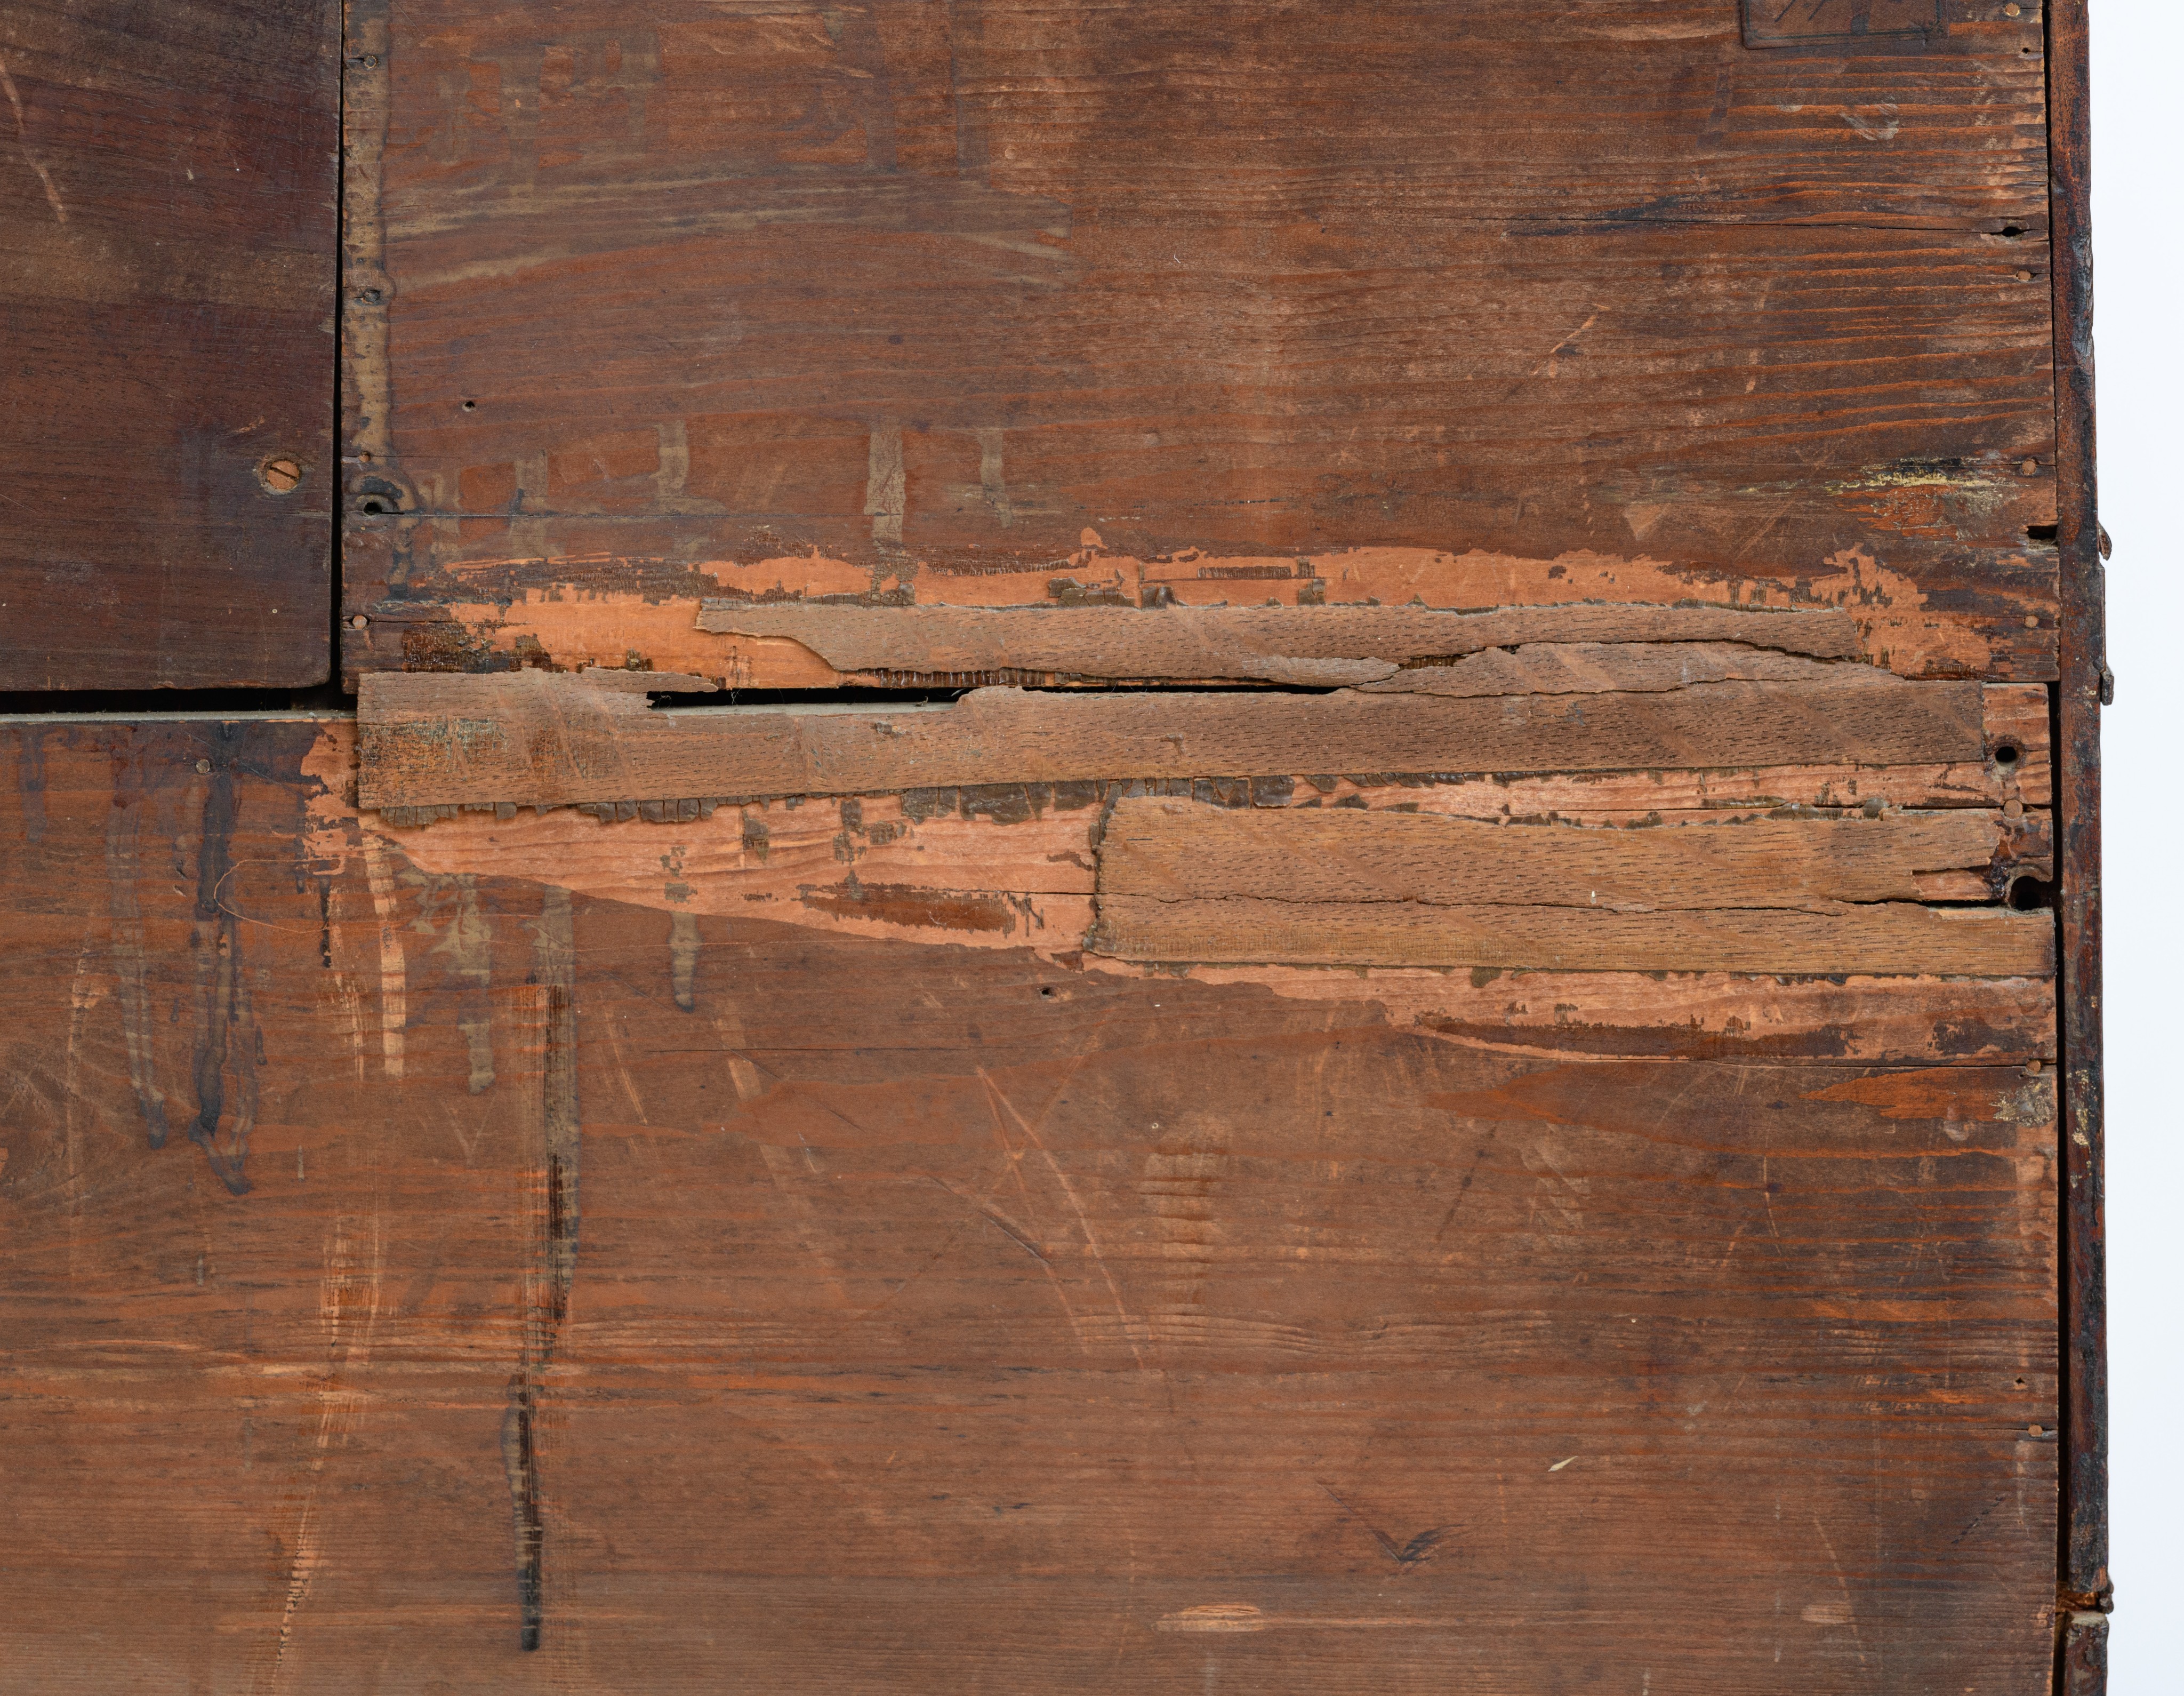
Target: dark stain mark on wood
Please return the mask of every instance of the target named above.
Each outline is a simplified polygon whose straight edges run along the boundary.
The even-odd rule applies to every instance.
[[[838,917],[865,918],[905,927],[1008,934],[1016,929],[1019,914],[1006,898],[996,893],[934,890],[893,883],[866,884],[851,873],[839,884],[804,890],[800,899],[805,907]]]
[[[532,1651],[541,1646],[546,1608],[545,1566],[547,1514],[540,1466],[542,1412],[546,1383],[570,1312],[579,1237],[581,1122],[578,1107],[573,912],[568,890],[544,890],[539,917],[533,922],[532,1007],[539,1063],[537,1164],[530,1169],[527,1195],[532,1247],[525,1284],[520,1368],[510,1380],[500,1440],[515,1519],[521,1647]]]
[[[1383,1552],[1405,1572],[1424,1563],[1457,1526],[1449,1524],[1423,1531],[1401,1544],[1381,1528],[1363,1517],[1340,1495],[1323,1482],[1319,1487],[1352,1520],[1368,1532]]]
[[[226,898],[237,812],[235,774],[226,743],[240,728],[221,725],[205,791],[198,838],[196,895],[190,948],[199,1004],[198,1027],[192,1069],[198,1109],[187,1134],[203,1151],[214,1173],[233,1195],[248,1192],[245,1163],[257,1107],[257,1038],[238,917]],[[220,1128],[231,1074],[235,1089],[225,1147],[220,1143]]]

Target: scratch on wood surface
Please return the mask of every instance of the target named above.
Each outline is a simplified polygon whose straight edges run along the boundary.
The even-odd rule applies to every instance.
[[[61,196],[49,170],[29,142],[25,109],[4,59],[0,59],[0,86],[3,86],[13,110],[20,148],[25,160],[40,181],[48,204],[58,221],[64,226],[68,221],[68,215]]]
[[[288,1544],[292,1551],[281,1615],[270,1666],[258,1683],[262,1691],[280,1691],[297,1616],[306,1602],[322,1560],[319,1500],[330,1455],[347,1443],[361,1416],[366,1398],[356,1378],[368,1364],[382,1310],[380,1290],[385,1258],[382,1220],[373,1215],[368,1250],[359,1267],[349,1219],[337,1219],[326,1242],[326,1268],[320,1287],[320,1318],[326,1341],[326,1370],[319,1391],[319,1414],[306,1477]]]

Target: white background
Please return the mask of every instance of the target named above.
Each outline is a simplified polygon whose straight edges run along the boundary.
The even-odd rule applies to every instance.
[[[2178,571],[2183,444],[2184,192],[2184,30],[2175,0],[2091,0],[2100,515],[2114,542],[2109,577],[2109,634],[2116,701],[2104,714],[2109,1300],[2111,1319],[2114,1615],[2110,1690],[2120,1696],[2184,1692],[2184,1333],[2176,1316],[2184,1286],[2184,1138],[2175,1104],[2184,1081],[2184,575]]]

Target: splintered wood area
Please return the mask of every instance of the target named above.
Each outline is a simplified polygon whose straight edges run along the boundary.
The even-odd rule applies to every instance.
[[[1407,605],[1457,610],[1581,600],[1842,608],[1865,655],[1907,677],[2053,678],[2057,581],[2042,16],[1949,0],[1909,31],[1797,17],[1749,46],[1730,0],[1516,10],[1468,0],[1245,7],[1167,0],[1116,8],[890,0],[850,11],[661,0],[637,20],[616,0],[349,0],[345,244],[346,664],[352,670],[644,664],[759,687],[796,657],[694,632],[706,602],[846,601],[879,608]]]
[[[346,720],[7,724],[7,916],[4,1294],[11,1667],[38,1689],[148,1689],[143,1668],[185,1668],[205,1688],[370,1688],[376,1665],[426,1666],[461,1689],[715,1688],[723,1673],[765,1689],[2036,1689],[2050,1659],[2055,1507],[2056,1161],[2052,984],[2041,976],[1129,964],[1083,947],[1106,891],[1283,905],[1308,925],[1313,901],[1581,918],[1575,883],[1656,922],[1756,903],[1782,918],[1916,904],[1921,879],[2004,879],[2039,864],[2036,810],[1723,811],[1689,773],[1601,777],[1592,815],[1485,823],[1468,785],[1300,778],[1282,806],[1232,787],[1021,784],[720,806],[691,816],[486,808],[399,831],[354,805]],[[1685,814],[1636,829],[1615,819],[1681,781]]]

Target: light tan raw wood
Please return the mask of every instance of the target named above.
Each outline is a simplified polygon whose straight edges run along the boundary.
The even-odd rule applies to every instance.
[[[1307,575],[1286,561],[1253,555],[1150,561],[1088,546],[1040,568],[995,570],[956,560],[878,566],[812,554],[697,564],[605,555],[450,561],[429,594],[412,575],[404,598],[377,599],[368,585],[395,571],[392,534],[362,530],[348,538],[352,603],[367,622],[347,631],[351,662],[363,669],[499,670],[509,659],[566,670],[632,664],[701,673],[737,689],[829,687],[850,680],[794,639],[721,635],[698,624],[705,606],[1034,609],[1047,612],[1096,607],[1234,611],[1439,610],[1475,618],[1485,610],[1553,609],[1557,622],[1543,637],[1518,628],[1515,640],[1631,639],[1632,625],[1583,632],[1562,622],[1574,605],[1689,611],[1701,601],[1725,614],[1779,609],[1808,617],[1848,616],[1857,636],[1856,653],[1908,677],[2039,676],[2053,668],[2052,616],[2025,628],[2024,610],[2052,604],[2052,563],[2007,603],[2020,615],[2003,624],[1927,611],[1914,583],[1856,550],[1815,561],[1786,585],[1776,573],[1752,577],[1581,551],[1550,558],[1389,547],[1353,549],[1320,557]],[[1978,504],[2025,499],[2024,478],[1970,478]],[[1720,519],[1743,534],[1780,507],[1771,502]],[[410,534],[414,547],[447,522],[428,519]]]
[[[2053,917],[1997,909],[1936,909],[1902,902],[1847,907],[1833,914],[1763,910],[1624,913],[1552,907],[1454,907],[1361,902],[1304,903],[1258,899],[1167,901],[1136,895],[1102,896],[1089,950],[1138,962],[1455,967],[1582,970],[2039,976],[2053,972]]]
[[[1529,643],[1740,643],[1768,654],[1694,656],[1684,683],[1737,678],[1809,678],[1818,668],[1782,663],[1787,654],[1841,659],[1858,653],[1857,628],[1844,611],[1772,612],[1704,606],[1573,605],[1463,614],[1412,607],[1064,607],[1048,610],[764,604],[716,600],[705,601],[697,622],[701,631],[767,640],[793,639],[838,673],[883,682],[934,678],[1243,679],[1318,687],[1374,682],[1396,689],[1398,664]],[[1543,665],[1552,686],[1540,690],[1515,673],[1504,687],[1424,688],[1446,694],[1557,692],[1552,681],[1567,675]],[[1674,688],[1674,666],[1657,657],[1622,668],[1647,679],[1641,688]],[[1630,687],[1607,680],[1589,688]]]
[[[1334,695],[1276,697],[1185,694],[1086,698],[983,689],[952,706],[885,711],[705,709],[655,714],[628,688],[599,689],[593,674],[379,675],[364,680],[359,805],[377,808],[876,792],[950,784],[1278,774],[1298,770],[1500,773],[1852,762],[1944,762],[1979,758],[1982,735],[1979,684],[1907,683],[1883,672],[1852,669],[1828,685],[1720,683],[1660,695],[1474,700]]]
[[[1998,817],[1975,811],[1875,819],[1778,820],[1623,830],[1529,824],[1498,825],[1433,815],[1341,809],[1233,811],[1162,797],[1117,801],[1102,834],[1098,859],[1100,897],[1139,896],[1173,902],[1246,898],[1295,903],[1421,902],[1437,907],[1551,906],[1636,914],[1669,909],[1829,907],[1832,903],[1918,901],[1915,873],[1987,865],[2003,845]]]
[[[379,847],[436,876],[473,875],[479,868],[673,914],[755,918],[820,929],[982,947],[1030,946],[1047,955],[1078,950],[1092,921],[1095,850],[1105,820],[1151,805],[1186,806],[1211,818],[1209,840],[1292,820],[1322,830],[1362,821],[1406,832],[1450,828],[1485,834],[1495,840],[1676,839],[1708,824],[1758,841],[1818,827],[1694,809],[1664,821],[1670,828],[1633,831],[1465,823],[1434,812],[1484,785],[1344,789],[1373,811],[1323,810],[1311,783],[1250,785],[1256,810],[1228,813],[1176,796],[1149,804],[1121,784],[988,786],[853,798],[782,799],[602,828],[594,813],[577,810],[458,812],[426,832],[371,833]],[[1967,811],[1937,817],[1858,822],[1852,827],[1880,841],[1902,826],[1920,837],[1960,836],[1981,869],[1912,873],[1908,886],[1917,900],[1981,902],[1997,899],[2016,875],[2047,875],[2045,817]],[[1643,809],[1595,822],[1618,825],[1648,818]],[[1115,857],[1117,828],[1105,827],[1110,860]],[[1893,1052],[1859,1048],[1869,1058]]]
[[[1830,682],[1840,674],[1840,667],[1799,655],[1729,643],[1546,643],[1474,653],[1444,665],[1415,665],[1383,679],[1358,686],[1366,692],[1463,696],[1670,691],[1703,683],[1733,681]]]

